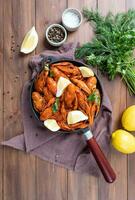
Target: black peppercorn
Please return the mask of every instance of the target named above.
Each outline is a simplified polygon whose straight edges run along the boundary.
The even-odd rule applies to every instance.
[[[65,35],[64,31],[59,27],[53,27],[49,29],[48,36],[49,40],[51,40],[53,42],[58,43],[62,41],[64,39]]]

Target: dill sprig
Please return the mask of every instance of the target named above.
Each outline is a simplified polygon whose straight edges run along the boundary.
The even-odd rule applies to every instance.
[[[130,93],[131,94],[135,94],[135,69],[134,71],[135,61],[134,54],[133,54],[135,46],[135,10],[130,10],[125,13],[119,13],[116,15],[111,14],[113,13],[108,13],[108,15],[104,17],[97,11],[85,9],[83,11],[83,15],[92,25],[94,29],[95,36],[93,40],[83,45],[77,49],[75,54],[77,58],[84,58],[85,62],[93,66],[97,66],[99,70],[103,73],[107,75],[110,80],[113,80],[118,74],[122,76],[122,78],[126,84]]]

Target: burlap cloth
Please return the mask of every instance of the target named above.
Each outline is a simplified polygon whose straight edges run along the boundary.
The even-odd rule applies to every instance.
[[[95,175],[95,176],[99,175],[99,170],[97,165],[92,155],[89,151],[87,147],[86,143],[81,134],[79,135],[74,133],[68,134],[53,133],[48,130],[40,125],[33,115],[30,104],[30,95],[29,91],[31,80],[30,80],[25,83],[23,88],[21,102],[22,117],[23,119],[24,133],[13,138],[12,138],[7,141],[2,142],[2,145],[10,146],[11,147],[28,152],[53,163],[66,168],[71,169],[77,172],[83,172]],[[100,112],[95,120],[94,125],[92,129],[94,135],[98,143],[102,149],[105,154],[107,154],[109,147],[109,143],[111,130],[112,116],[112,111],[110,102],[106,93],[102,85],[102,106]],[[32,58],[29,64],[32,71],[32,79],[41,68],[41,62],[44,56],[52,56],[56,58],[67,58],[74,59],[74,53],[76,46],[73,42],[68,44],[64,45],[58,49],[53,51],[47,50],[40,54],[33,57]]]

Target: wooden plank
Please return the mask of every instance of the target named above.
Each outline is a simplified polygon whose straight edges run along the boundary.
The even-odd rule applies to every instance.
[[[8,139],[16,135],[17,135],[23,131],[22,121],[20,109],[20,97],[23,85],[26,79],[28,79],[28,66],[27,64],[30,56],[24,56],[20,55],[19,51],[20,45],[25,34],[34,24],[35,20],[35,6],[34,1],[30,0],[29,1],[25,0],[24,1],[18,0],[7,0],[3,1],[4,5],[4,94],[5,92],[4,99],[4,139]],[[28,199],[36,200],[36,192],[35,169],[35,157],[27,155],[25,153],[5,147],[4,158],[4,200],[30,200]]]
[[[4,22],[3,17],[3,2],[4,1],[0,0],[0,25],[1,29],[0,40],[0,120],[1,118],[0,123],[0,141],[4,140],[3,139],[3,49],[4,51],[3,46],[3,26]],[[3,197],[3,183],[2,185],[3,181],[3,148],[4,147],[0,146],[0,199],[4,198]]]
[[[48,162],[41,160],[37,158],[37,199],[42,200],[54,200],[52,199],[59,200],[66,200],[67,198],[67,170],[53,165]],[[40,36],[38,47],[36,51],[36,53],[43,51],[46,47],[47,49],[48,45],[45,41],[45,31],[48,25],[52,23],[60,23],[62,11],[66,8],[66,0],[61,1],[57,0],[53,1],[47,1],[37,0],[36,3],[36,28]]]
[[[83,200],[81,199],[90,200],[88,199],[94,200],[98,200],[98,183],[97,181],[98,179],[92,176],[84,174],[80,174],[69,171],[68,174],[68,200]]]
[[[127,186],[128,190],[128,200],[133,200],[135,196],[135,191],[133,185],[134,185],[135,177],[135,154],[131,154],[133,155],[128,155],[128,176],[127,180],[128,182]],[[130,97],[128,91],[127,94],[127,107],[133,105],[135,105],[135,96]],[[126,7],[127,11],[129,9],[135,9],[135,1],[133,0],[126,0]]]
[[[121,199],[126,200],[127,198],[127,156],[124,155],[119,153],[112,149],[109,156],[109,159],[117,175],[117,179],[114,184],[109,185],[105,183],[102,177],[99,180],[99,200],[110,199],[108,200]],[[113,111],[113,118],[114,116],[113,123],[113,130],[115,130],[121,127],[120,122],[120,118],[123,111],[126,106],[126,89],[124,85],[120,80],[120,77],[117,77],[115,81],[110,82],[105,78],[101,75],[99,74],[100,78],[102,81],[109,96],[112,103]],[[104,15],[110,11],[114,13],[121,12],[125,11],[125,0],[118,1],[116,0],[109,0],[111,1],[103,0],[98,0],[98,10]]]
[[[67,200],[67,170],[63,168],[58,167],[46,161],[45,161],[38,159],[37,160],[37,199],[44,200],[44,199],[51,200],[53,199],[58,200]]]
[[[131,9],[135,9],[135,1],[133,0],[126,0],[126,10]]]
[[[57,0],[47,1],[36,0],[36,27],[38,31],[39,37],[39,41],[37,51],[36,51],[37,53],[44,50],[45,49],[49,48],[54,49],[49,46],[45,38],[45,31],[47,27],[51,24],[56,23],[61,23],[61,17],[62,13],[66,7],[66,0],[59,1]]]
[[[84,174],[80,174],[69,171],[68,174],[68,200],[83,200],[81,199],[89,200],[89,199],[93,200],[97,200],[98,198],[98,179],[95,177],[88,175]],[[88,23],[84,22],[83,22],[80,28],[76,31],[70,34],[69,37],[68,41],[77,42],[83,43],[91,40],[93,36],[93,34],[92,29]],[[68,7],[72,7],[77,8],[80,10],[84,7],[92,8],[95,9],[96,7],[96,1],[92,0],[84,0],[80,1],[76,0],[72,1],[73,0],[68,0]]]
[[[112,1],[114,0],[109,1],[105,0],[98,0],[98,10],[104,15],[105,15],[110,11],[114,13],[114,14],[118,12],[122,12],[125,11],[125,0],[118,1],[116,0]]]
[[[93,32],[91,27],[90,27],[89,23],[85,22],[85,19],[82,24],[78,30],[74,32],[70,33],[68,41],[76,42],[80,42],[81,44],[91,40],[93,36]],[[78,8],[80,11],[84,8],[86,7],[89,8],[95,9],[97,5],[96,1],[94,0],[84,0],[80,1],[78,0],[71,1],[73,0],[68,0],[68,7]]]

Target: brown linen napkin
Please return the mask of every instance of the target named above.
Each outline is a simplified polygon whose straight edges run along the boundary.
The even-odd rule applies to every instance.
[[[24,85],[22,96],[22,113],[24,129],[24,134],[19,135],[7,141],[2,142],[2,145],[8,146],[34,154],[45,160],[47,160],[55,164],[74,170],[78,172],[82,172],[91,174],[95,175],[99,175],[99,170],[95,161],[92,155],[89,151],[87,147],[86,143],[81,134],[77,134],[73,133],[69,134],[63,133],[61,134],[57,132],[53,133],[44,127],[42,127],[33,115],[33,111],[32,113],[29,97],[30,99],[30,94],[29,90],[30,88],[31,80]],[[102,104],[100,112],[95,120],[94,125],[92,129],[94,135],[97,141],[105,154],[109,151],[109,140],[111,131],[112,117],[112,111],[110,102],[106,93],[101,83],[102,94],[103,94],[102,100]],[[54,51],[47,50],[40,54],[33,57],[32,58],[29,64],[32,71],[32,78],[40,71],[41,67],[41,62],[44,57],[52,56],[59,59],[63,58],[67,58],[74,59],[74,52],[77,45],[73,43],[69,43],[64,45],[58,49]]]

